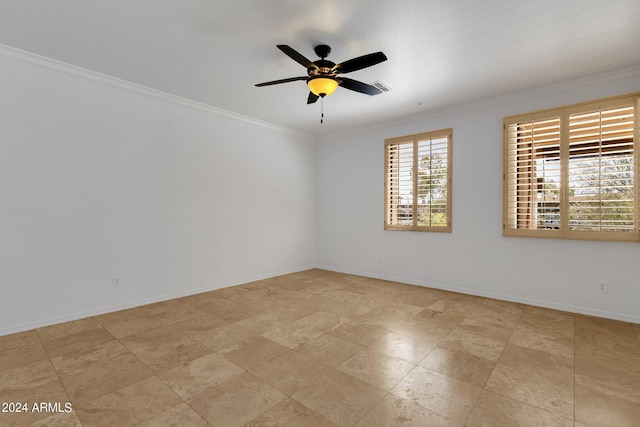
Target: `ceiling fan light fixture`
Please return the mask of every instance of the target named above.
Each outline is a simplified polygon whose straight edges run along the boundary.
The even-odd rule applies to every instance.
[[[330,95],[336,90],[338,86],[338,82],[332,78],[322,77],[310,78],[307,83],[309,88],[311,92],[317,96],[322,97]]]

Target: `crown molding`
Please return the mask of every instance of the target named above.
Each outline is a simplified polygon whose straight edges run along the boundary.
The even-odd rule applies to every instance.
[[[45,68],[92,81],[156,99],[211,114],[288,134],[311,141],[318,140],[315,136],[304,133],[285,127],[239,114],[234,112],[179,96],[91,70],[6,45],[0,43],[0,55]]]

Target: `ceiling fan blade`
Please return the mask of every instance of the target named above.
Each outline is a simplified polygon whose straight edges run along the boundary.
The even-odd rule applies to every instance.
[[[303,80],[307,80],[308,78],[309,77],[304,77],[300,76],[302,77],[295,77],[278,80],[261,83],[254,85],[258,87],[259,87],[278,84],[296,81]]]
[[[347,73],[351,72],[372,66],[387,60],[386,55],[382,52],[376,52],[348,60],[342,63],[338,64],[334,66],[334,70],[340,73]]]
[[[313,92],[309,92],[308,101],[307,99],[307,104],[311,104],[316,102],[318,100],[319,96],[315,95]]]
[[[301,54],[289,46],[287,45],[276,45],[280,50],[292,59],[302,65],[306,68],[314,68],[318,69],[317,65]]]
[[[347,89],[358,92],[370,95],[377,95],[383,92],[374,86],[358,81],[351,79],[342,77],[338,79],[341,86]]]

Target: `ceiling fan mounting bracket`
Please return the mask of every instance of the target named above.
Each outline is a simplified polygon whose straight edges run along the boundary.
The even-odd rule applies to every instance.
[[[329,55],[331,51],[331,47],[327,45],[323,44],[321,44],[314,47],[314,49],[315,53],[321,58],[323,59],[329,56]]]

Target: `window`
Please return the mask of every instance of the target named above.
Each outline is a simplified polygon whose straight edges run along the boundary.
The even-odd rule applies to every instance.
[[[452,129],[443,130],[393,138],[385,140],[385,229],[393,230],[438,231],[451,232],[451,157]]]
[[[638,175],[635,171],[638,164],[638,95],[633,95],[529,114],[504,118],[504,188],[503,225],[504,235],[602,240],[640,240],[638,229]]]

